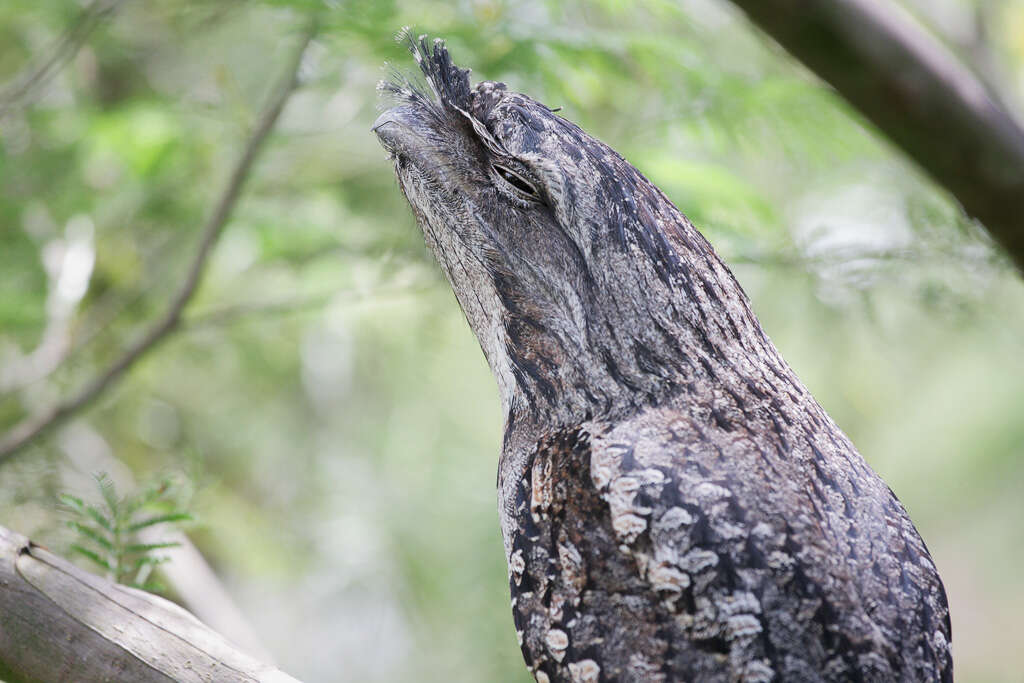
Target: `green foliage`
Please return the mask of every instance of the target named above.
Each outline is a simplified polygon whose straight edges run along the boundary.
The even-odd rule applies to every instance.
[[[640,1],[468,0],[446,4],[422,0],[168,0],[122,3],[34,93],[0,118],[0,432],[94,380],[168,305],[197,247],[198,234],[299,31],[313,12],[323,27],[303,66],[303,82],[260,156],[180,327],[86,412],[0,469],[0,522],[53,547],[81,546],[83,561],[136,582],[160,548],[111,559],[114,537],[86,506],[112,525],[116,518],[102,492],[81,504],[66,527],[52,502],[59,491],[75,490],[75,471],[115,471],[114,458],[142,480],[201,461],[206,483],[188,504],[133,512],[120,521],[124,546],[141,544],[130,524],[185,510],[205,520],[189,536],[231,588],[284,669],[307,680],[526,681],[508,609],[507,578],[495,509],[494,476],[504,417],[485,361],[417,228],[370,128],[379,108],[374,83],[393,67],[412,72],[412,60],[391,38],[402,25],[447,38],[456,61],[473,68],[473,78],[501,80],[544,101],[607,142],[659,184],[733,267],[769,334],[804,381],[910,509],[947,580],[953,608],[958,676],[966,680],[1013,681],[1016,618],[1024,608],[1022,509],[1024,450],[1019,407],[1024,404],[1024,287],[956,206],[832,93],[757,32],[725,0]],[[912,0],[972,56],[986,48],[1005,98],[1020,105],[1024,53],[1024,1]],[[0,90],[46,60],[89,2],[6,0],[0,3]],[[970,43],[974,15],[985,16],[983,44]]]
[[[176,491],[169,480],[148,487],[136,493],[123,496],[119,495],[113,482],[106,473],[100,472],[94,477],[99,499],[95,504],[67,493],[58,493],[58,498],[72,518],[65,523],[78,537],[69,547],[72,552],[90,561],[94,568],[102,570],[108,579],[126,585],[154,592],[166,592],[166,587],[151,574],[156,567],[169,560],[157,551],[180,546],[178,542],[143,541],[143,531],[159,526],[173,528],[193,520],[192,515],[179,508],[175,499]]]

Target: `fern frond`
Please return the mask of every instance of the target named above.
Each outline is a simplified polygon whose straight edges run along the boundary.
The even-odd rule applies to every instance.
[[[107,517],[100,509],[93,505],[88,504],[84,506],[86,514],[91,518],[99,525],[110,533],[115,533],[116,520]]]
[[[59,501],[72,510],[79,513],[84,513],[85,505],[82,499],[79,498],[66,493],[58,493],[57,496]]]
[[[114,568],[109,562],[93,551],[78,544],[72,544],[70,547],[71,551],[75,552],[85,557],[93,562],[100,567],[110,572],[114,572]]]
[[[190,521],[194,518],[188,513],[178,511],[171,513],[154,516],[134,523],[129,525],[126,530],[129,532],[135,532],[148,527],[163,523],[186,521]]]
[[[68,521],[67,526],[75,530],[80,534],[92,540],[104,549],[111,552],[114,552],[114,546],[111,540],[103,532],[103,530],[75,521]]]
[[[147,553],[156,550],[175,547],[179,547],[181,544],[177,542],[160,542],[156,543],[141,543],[124,545],[123,550],[126,554],[133,553]]]
[[[117,519],[121,506],[121,501],[117,494],[115,485],[113,481],[106,472],[100,472],[94,475],[94,478],[102,496],[110,511],[113,518]]]
[[[172,525],[193,520],[193,516],[180,508],[172,491],[170,480],[164,480],[137,493],[120,496],[113,481],[107,473],[101,472],[94,475],[100,499],[96,504],[88,503],[78,497],[65,493],[59,494],[58,499],[74,518],[67,522],[67,526],[76,532],[80,542],[71,545],[70,550],[106,571],[111,578],[120,583],[154,591],[162,585],[149,577],[154,568],[170,560],[168,556],[156,554],[160,551],[180,546],[179,542],[165,541],[143,542],[138,533],[162,524]]]
[[[170,558],[166,556],[160,556],[146,555],[136,559],[132,567],[132,571],[137,571],[147,566],[151,567],[166,563],[170,561]]]

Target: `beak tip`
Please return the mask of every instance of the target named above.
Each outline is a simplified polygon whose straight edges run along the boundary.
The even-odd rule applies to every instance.
[[[380,144],[388,151],[393,153],[399,148],[409,146],[418,137],[414,130],[415,126],[408,113],[400,107],[395,107],[382,112],[371,126],[371,130],[377,137]]]
[[[388,109],[380,114],[376,119],[371,127],[371,131],[376,133],[381,128],[390,123],[400,123],[400,118],[394,109]]]

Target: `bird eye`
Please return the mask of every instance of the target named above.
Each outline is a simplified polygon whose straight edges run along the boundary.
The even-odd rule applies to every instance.
[[[495,174],[503,180],[515,190],[517,194],[524,196],[531,199],[539,199],[539,194],[534,184],[520,173],[515,171],[508,167],[500,164],[492,163],[492,168]]]

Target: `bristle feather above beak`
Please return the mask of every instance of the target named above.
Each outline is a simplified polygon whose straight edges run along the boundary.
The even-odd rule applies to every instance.
[[[415,41],[405,29],[402,41],[407,43],[409,49],[420,68],[430,88],[440,104],[464,111],[468,110],[470,103],[470,70],[460,68],[454,65],[443,40],[435,39],[432,46],[427,35],[421,35]]]

